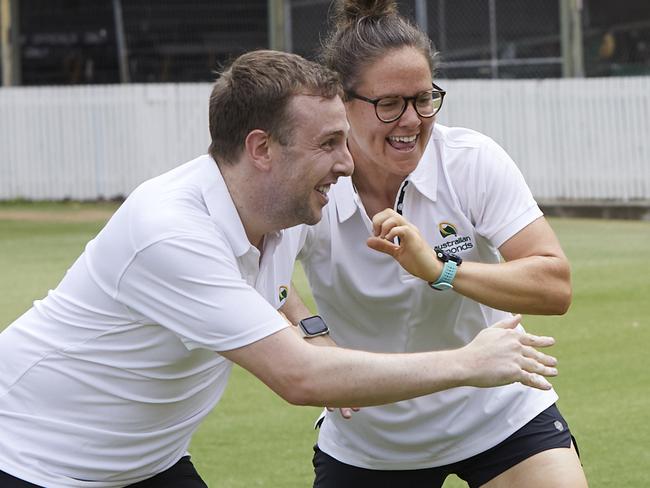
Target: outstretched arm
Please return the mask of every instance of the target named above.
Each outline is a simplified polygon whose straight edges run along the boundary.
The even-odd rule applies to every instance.
[[[299,295],[293,282],[292,282],[287,299],[279,311],[284,314],[288,321],[293,325],[297,324],[301,320],[312,315],[312,313]],[[306,339],[310,344],[322,346],[337,346],[329,334],[325,335]],[[348,419],[352,417],[353,413],[360,409],[356,407],[340,407],[339,410],[342,417]],[[331,407],[327,406],[328,410],[333,411]]]
[[[464,261],[459,268],[453,283],[455,291],[491,307],[516,313],[541,314],[564,314],[571,303],[571,285],[569,264],[553,231],[542,216],[520,231],[502,245],[499,249],[506,262],[493,264]],[[416,228],[401,215],[389,208],[373,216],[374,236],[368,240],[369,247],[392,256],[410,273],[430,282],[437,280],[442,271],[442,264]],[[392,241],[399,236],[399,244]]]
[[[301,339],[289,327],[249,345],[220,354],[247,369],[283,398],[292,404],[337,407],[378,405],[402,400],[460,386],[493,387],[515,382],[542,389],[550,389],[550,385],[544,377],[557,375],[555,358],[537,351],[534,347],[546,347],[554,344],[552,338],[534,336],[515,329],[521,317],[516,317],[495,327],[482,330],[471,343],[459,350],[406,354],[378,354],[333,347],[316,347]]]

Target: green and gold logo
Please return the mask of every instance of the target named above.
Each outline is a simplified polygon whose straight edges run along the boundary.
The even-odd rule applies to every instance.
[[[283,285],[279,287],[279,295],[278,295],[280,302],[281,302],[287,299],[288,295],[288,287]]]
[[[439,230],[439,231],[441,235],[443,238],[448,237],[453,235],[457,237],[458,233],[455,227],[455,226],[450,223],[446,222],[442,222],[438,224]]]

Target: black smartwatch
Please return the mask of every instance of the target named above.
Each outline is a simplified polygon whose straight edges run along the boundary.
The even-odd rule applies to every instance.
[[[309,338],[329,334],[329,329],[326,323],[319,315],[315,315],[301,320],[298,324],[298,326],[304,338]]]
[[[462,263],[462,258],[457,255],[449,253],[439,248],[433,248],[436,256],[443,264],[443,270],[439,278],[434,282],[429,282],[430,287],[439,291],[443,291],[453,289],[453,282],[458,268]]]

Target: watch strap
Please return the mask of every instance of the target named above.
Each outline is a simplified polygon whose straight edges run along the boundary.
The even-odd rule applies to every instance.
[[[453,287],[453,281],[457,272],[458,265],[455,261],[449,260],[444,263],[442,272],[439,278],[434,282],[429,282],[430,287],[437,290],[442,291],[454,288]]]

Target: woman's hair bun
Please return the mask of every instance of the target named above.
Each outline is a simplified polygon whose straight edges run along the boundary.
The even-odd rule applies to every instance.
[[[353,24],[364,18],[377,18],[397,14],[398,10],[397,5],[395,0],[336,0],[334,7],[333,16],[335,23],[339,28]]]

